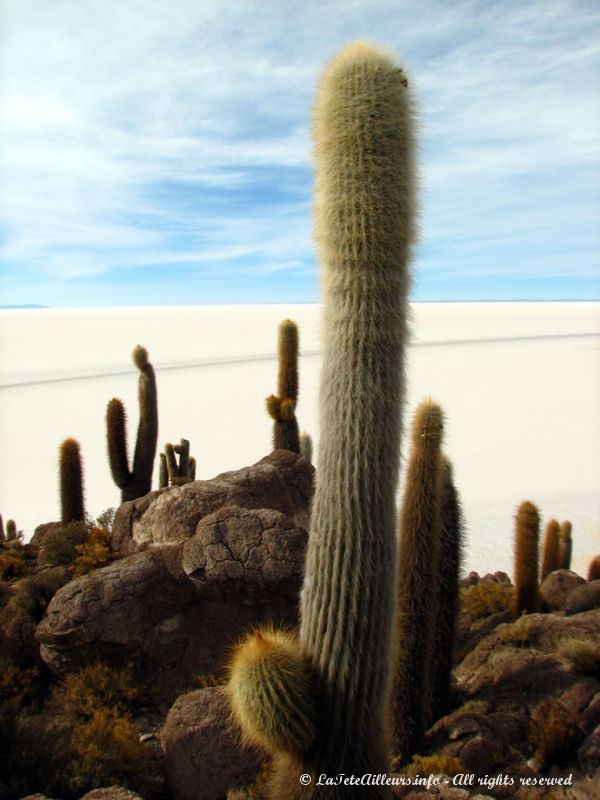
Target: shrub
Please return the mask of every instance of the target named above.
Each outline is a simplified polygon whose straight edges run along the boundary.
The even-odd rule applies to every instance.
[[[11,547],[2,550],[0,553],[0,580],[6,580],[22,576],[25,572],[25,558],[23,550],[19,547]]]
[[[568,760],[574,753],[584,734],[578,726],[576,717],[571,710],[555,699],[546,699],[537,706],[531,717],[529,740],[535,751],[535,755],[544,763],[560,764]]]
[[[69,581],[70,577],[66,568],[62,567],[48,569],[40,572],[19,582],[17,589],[11,601],[11,605],[27,614],[36,624],[41,620],[50,601],[56,592]]]
[[[91,573],[115,560],[116,556],[110,549],[110,535],[107,530],[99,528],[92,528],[85,543],[75,546],[75,550],[78,555],[74,560],[71,566],[72,573],[75,577]]]
[[[112,529],[116,512],[116,509],[113,507],[109,507],[99,514],[96,519],[95,526],[112,533]]]
[[[524,647],[530,644],[530,638],[531,627],[530,620],[525,614],[517,619],[514,623],[502,625],[497,629],[498,637],[501,642],[514,645],[520,647]]]
[[[110,708],[119,713],[127,713],[144,704],[149,694],[148,686],[137,684],[128,668],[117,669],[112,668],[102,662],[98,662],[67,675],[62,683],[54,687],[49,702],[49,708],[56,711],[73,723],[83,720],[90,720],[97,708]]]
[[[76,546],[82,545],[87,541],[88,533],[88,529],[85,523],[80,521],[75,521],[59,527],[47,533],[43,541],[43,550],[46,563],[53,566],[66,565],[72,563],[77,556]]]
[[[506,583],[482,582],[477,584],[463,588],[461,594],[462,611],[471,622],[511,608],[514,596],[514,587]]]
[[[197,687],[201,689],[215,687],[227,684],[227,676],[217,676],[214,674],[200,674],[196,678]]]
[[[13,702],[20,708],[24,707],[39,695],[40,685],[40,672],[34,668],[22,668],[5,658],[0,656],[0,706]]]
[[[570,660],[578,671],[584,673],[594,673],[600,670],[600,642],[580,639],[574,638],[565,638],[560,641],[558,645],[558,652],[564,657]]]
[[[410,777],[434,775],[446,775],[451,777],[457,774],[465,772],[465,768],[462,762],[459,758],[442,755],[434,755],[426,756],[414,755],[412,762],[402,769],[402,773]]]

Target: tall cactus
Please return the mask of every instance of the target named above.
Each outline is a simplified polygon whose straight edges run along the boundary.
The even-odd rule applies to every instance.
[[[9,542],[18,540],[19,536],[16,523],[14,519],[8,519],[6,525],[6,541]]]
[[[83,485],[83,474],[80,447],[79,443],[73,438],[68,438],[61,445],[59,455],[60,496],[61,506],[61,521],[63,525],[76,521],[83,521],[85,517]]]
[[[516,524],[515,536],[515,612],[518,616],[525,612],[532,613],[538,610],[539,597],[538,592],[538,565],[539,513],[537,507],[529,501],[525,501],[518,508],[515,520]]]
[[[278,394],[269,396],[266,401],[268,414],[274,419],[273,436],[274,449],[286,449],[296,453],[300,453],[299,429],[295,413],[298,395],[298,329],[296,323],[288,319],[280,324],[278,332],[278,361],[279,365],[278,386]]]
[[[542,581],[552,572],[559,568],[559,523],[554,519],[550,519],[546,525],[544,537],[540,580]]]
[[[441,494],[440,546],[437,578],[435,584],[437,594],[433,624],[430,656],[428,660],[428,723],[435,721],[449,712],[451,696],[451,675],[453,659],[453,649],[459,606],[459,581],[464,543],[464,528],[463,517],[458,494],[454,484],[452,466],[447,458],[442,458],[443,482]]]
[[[290,759],[278,758],[272,798],[356,798],[356,786],[315,786],[316,775],[384,773],[388,763],[386,728],[390,691],[396,597],[396,527],[395,494],[398,472],[403,383],[403,351],[406,338],[408,263],[414,236],[414,186],[412,112],[406,77],[384,52],[361,41],[345,48],[331,63],[322,80],[315,108],[314,129],[316,165],[316,236],[324,272],[324,351],[320,394],[321,436],[301,606],[300,644],[309,661],[316,692],[318,713],[314,743]],[[390,788],[379,785],[360,788],[361,798],[390,798]],[[278,704],[272,709],[291,725],[297,714]],[[309,788],[299,784],[301,772],[313,776]],[[233,671],[245,664],[243,654]]]
[[[566,520],[561,523],[559,531],[558,554],[558,568],[563,569],[570,570],[571,566],[572,548],[572,523]]]
[[[415,415],[412,430],[412,448],[407,470],[400,526],[398,614],[398,649],[394,703],[394,735],[395,755],[403,764],[421,748],[427,720],[429,695],[428,684],[428,659],[432,642],[431,635],[435,612],[434,603],[437,598],[434,590],[438,577],[442,493],[444,477],[440,449],[443,432],[443,416],[440,407],[430,399],[420,404]]]
[[[0,514],[0,542],[2,542],[6,541],[5,531],[4,528],[4,524],[2,514]]]
[[[138,388],[139,411],[140,416],[132,468],[130,471],[127,452],[126,419],[125,409],[121,400],[114,398],[109,402],[107,409],[107,437],[109,461],[114,481],[121,490],[122,502],[135,499],[148,493],[151,489],[152,475],[158,435],[158,416],[156,383],[154,370],[148,359],[148,354],[145,348],[138,345],[132,353],[133,362],[140,372]]]

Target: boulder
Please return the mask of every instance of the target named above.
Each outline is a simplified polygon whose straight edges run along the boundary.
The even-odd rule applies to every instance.
[[[179,697],[169,712],[161,734],[161,740],[165,756],[165,774],[167,787],[174,800],[215,800],[226,797],[228,789],[247,786],[254,782],[265,755],[256,750],[242,747],[239,734],[231,719],[226,691],[223,687],[213,687],[190,692]]]
[[[308,509],[313,489],[314,468],[306,458],[286,450],[276,450],[252,466],[221,474],[210,480],[198,480],[179,486],[171,486],[122,505],[116,512],[112,535],[113,548],[123,553],[130,553],[150,545],[181,542],[193,535],[201,519],[226,505],[249,509],[274,509],[288,517],[298,526],[306,529],[308,525]]]
[[[176,695],[192,687],[200,674],[222,674],[229,649],[246,630],[261,624],[292,627],[297,621],[297,604],[308,532],[297,524],[297,519],[307,521],[307,499],[290,489],[284,505],[292,513],[291,498],[295,495],[300,503],[292,517],[275,508],[227,506],[200,518],[191,536],[178,543],[158,544],[127,556],[91,574],[73,580],[57,592],[36,632],[43,660],[55,674],[62,675],[100,657],[116,664],[135,661],[157,688],[161,704],[171,704]],[[289,464],[286,475],[293,475],[293,464],[299,464],[302,474],[308,461],[290,453],[282,457],[278,459]],[[271,474],[273,467],[267,464],[266,471]]]
[[[580,576],[569,570],[560,569],[549,574],[542,583],[539,590],[540,596],[547,609],[554,611],[563,610],[565,609],[568,596],[573,589],[580,585],[585,584],[585,580]]]
[[[565,605],[565,612],[570,615],[580,613],[591,609],[600,608],[600,580],[596,580],[578,585],[569,592],[566,598]]]
[[[81,797],[80,800],[142,800],[141,796],[132,790],[119,786],[110,786],[112,787],[100,788],[92,790]]]
[[[30,544],[40,547],[47,534],[61,527],[61,521],[55,521],[53,522],[43,523],[37,526],[30,540]]]

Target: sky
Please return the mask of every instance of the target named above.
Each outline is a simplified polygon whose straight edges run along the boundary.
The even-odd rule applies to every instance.
[[[318,76],[330,57],[348,41],[367,38],[386,47],[407,71],[418,107],[420,197],[419,242],[413,263],[413,301],[600,299],[600,7],[595,0],[412,0],[0,0],[0,306],[32,304],[59,307],[88,306],[319,302],[320,295],[312,225],[311,108]]]

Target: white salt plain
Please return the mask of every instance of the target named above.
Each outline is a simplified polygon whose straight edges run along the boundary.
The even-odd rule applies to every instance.
[[[298,322],[301,337],[299,421],[318,447],[318,386],[320,362],[320,307],[315,305],[268,305],[90,309],[0,310],[0,511],[6,519],[13,516],[28,539],[37,524],[58,518],[58,446],[67,436],[80,440],[84,460],[87,509],[94,516],[119,502],[119,492],[112,482],[106,455],[104,416],[107,401],[116,396],[125,402],[129,419],[129,446],[132,451],[137,423],[137,374],[129,355],[138,342],[147,347],[158,377],[160,444],[189,437],[200,480],[253,463],[270,451],[271,423],[264,409],[264,398],[276,389],[276,329],[286,316]],[[584,575],[591,556],[600,553],[600,302],[558,303],[425,303],[412,305],[412,342],[407,354],[406,424],[419,400],[431,395],[446,412],[445,448],[454,465],[456,482],[462,498],[467,528],[466,570],[512,572],[513,512],[525,498],[538,504],[544,522],[552,516],[573,521],[574,551],[573,568]]]

